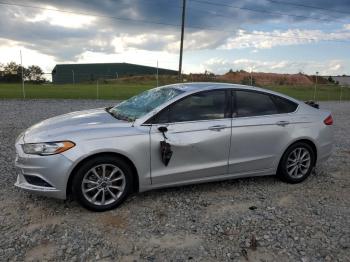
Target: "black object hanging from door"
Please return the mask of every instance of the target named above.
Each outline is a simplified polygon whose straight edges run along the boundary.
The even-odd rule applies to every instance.
[[[167,139],[166,135],[164,133],[168,131],[167,127],[162,126],[157,129],[162,133],[164,140],[162,141],[160,141],[160,147],[161,159],[165,166],[167,166],[169,163],[172,156],[173,152],[171,149],[171,145],[166,141]]]

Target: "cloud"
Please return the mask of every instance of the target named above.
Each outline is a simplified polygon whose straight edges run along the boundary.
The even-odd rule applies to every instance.
[[[237,49],[247,48],[264,49],[268,49],[277,46],[297,45],[304,44],[314,43],[322,41],[334,41],[332,40],[341,41],[350,40],[350,32],[342,30],[338,30],[334,32],[330,33],[325,31],[317,30],[308,30],[294,29],[290,29],[285,31],[277,30],[270,32],[259,31],[247,32],[243,30],[239,30],[238,35],[227,39],[225,44],[217,48],[220,49]]]
[[[56,63],[55,57],[44,54],[34,50],[29,49],[22,45],[21,43],[0,38],[0,46],[1,62],[8,62],[13,61],[19,64],[20,62],[20,50],[22,53],[23,61],[23,65],[27,67],[34,64],[39,66],[46,72],[50,72]]]
[[[47,6],[47,8],[51,8],[53,10],[45,10],[40,13],[36,14],[35,17],[31,18],[27,18],[26,21],[33,23],[42,22],[47,22],[51,25],[56,26],[60,26],[68,28],[82,28],[82,27],[91,25],[96,19],[95,17],[84,15],[75,14],[67,13],[63,13],[55,11],[53,7]]]
[[[174,59],[176,65],[179,46],[181,4],[175,1],[151,0],[120,0],[116,1],[84,0],[77,1],[63,0],[28,0],[24,2],[15,2],[28,7],[2,5],[0,9],[0,35],[2,39],[16,43],[12,48],[20,47],[24,50],[30,50],[39,54],[46,59],[51,58],[50,64],[58,62],[71,62],[84,61],[83,57],[93,57],[97,60],[103,62],[101,58],[109,61],[109,57],[120,58],[123,52],[130,55],[130,59],[134,59],[134,53],[144,54],[147,58],[153,55],[162,55],[165,60]],[[286,13],[304,16],[317,17],[334,21],[345,20],[349,18],[346,14],[319,11],[311,9],[289,6],[281,4],[273,4],[265,0],[241,0],[231,4],[237,8],[232,8],[218,5],[208,5],[191,1],[188,2],[186,20],[185,51],[211,50],[222,49],[226,50],[248,48],[252,52],[277,46],[304,44],[334,39],[350,39],[350,24],[341,22],[327,23],[304,18],[273,15],[264,12]],[[303,28],[304,24],[320,27],[331,24],[333,29],[339,26],[343,27],[334,33],[321,30],[292,29],[288,30],[255,30],[253,36],[239,27],[253,28],[265,24],[279,25],[289,23],[296,27]],[[337,9],[343,12],[350,12],[350,5],[348,0],[319,0],[317,6],[329,9]],[[8,50],[8,42],[0,42],[0,50]],[[187,68],[203,68],[198,64],[190,64]],[[263,11],[262,13],[238,9],[245,8]],[[9,57],[1,55],[0,59],[5,63]],[[296,37],[315,38],[315,40],[300,39]],[[67,12],[57,12],[53,9],[61,9]],[[204,30],[203,28],[219,29],[217,30]],[[167,26],[163,24],[170,24],[176,26]],[[28,8],[33,5],[38,8]],[[14,53],[19,53],[17,48]],[[46,10],[41,8],[50,8]]]
[[[115,47],[115,52],[118,53],[124,52],[130,50],[143,50],[156,51],[167,50],[172,51],[171,44],[177,41],[177,36],[174,34],[165,34],[160,37],[156,34],[141,34],[137,35],[123,34],[116,36],[112,39],[111,45]]]
[[[246,71],[264,72],[285,73],[297,73],[302,72],[310,74],[314,74],[316,72],[320,72],[321,75],[326,75],[331,74],[336,75],[344,73],[344,69],[345,61],[341,60],[329,60],[324,62],[312,61],[292,61],[288,60],[274,61],[266,61],[249,59],[245,59],[229,60],[218,58],[213,58],[204,62],[201,67],[213,72],[221,74],[228,72],[231,69],[236,70],[240,70],[242,69]]]
[[[94,0],[86,1],[52,0],[48,1],[28,0],[23,4],[27,7],[3,6],[0,10],[0,35],[6,39],[23,42],[26,46],[49,55],[54,55],[59,60],[65,60],[69,58],[73,61],[84,51],[109,52],[115,49],[115,39],[121,39],[124,47],[145,50],[166,50],[170,52],[178,51],[179,27],[161,25],[166,24],[180,25],[181,7],[179,3],[164,1],[144,1],[134,0],[102,1]],[[216,6],[193,2],[188,3],[185,43],[186,50],[196,50],[211,49],[219,47],[228,48],[257,46],[257,48],[271,48],[275,42],[286,44],[297,44],[304,41],[290,39],[280,40],[275,36],[303,36],[309,33],[322,34],[322,32],[294,31],[281,32],[275,31],[268,36],[250,36],[244,31],[238,31],[242,25],[252,25],[267,22],[288,22],[292,20],[296,23],[308,20],[264,13],[266,11],[285,13],[315,17],[330,17],[333,13],[327,14],[313,10],[278,4],[272,4],[265,0],[236,1],[232,6],[264,11],[262,13],[223,6]],[[337,8],[343,11],[350,10],[350,6],[347,0],[335,0],[331,2],[324,0],[319,0],[318,7]],[[212,28],[223,29],[231,32],[221,32],[199,29],[201,28]],[[31,6],[51,9],[47,10],[35,8],[27,8]],[[338,14],[339,19],[347,16],[344,14]],[[60,9],[68,12],[57,12],[53,9]],[[140,41],[138,43],[132,42],[133,38]],[[161,24],[150,24],[146,22],[153,22]]]

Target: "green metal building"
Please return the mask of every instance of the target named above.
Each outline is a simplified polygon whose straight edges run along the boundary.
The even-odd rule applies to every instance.
[[[115,79],[121,77],[133,76],[150,75],[155,75],[157,72],[157,68],[153,67],[140,65],[125,63],[96,63],[92,64],[57,64],[52,71],[52,79],[53,83],[58,84],[78,83],[83,82],[95,81],[99,79]],[[158,75],[177,75],[177,71],[168,69],[158,68]]]

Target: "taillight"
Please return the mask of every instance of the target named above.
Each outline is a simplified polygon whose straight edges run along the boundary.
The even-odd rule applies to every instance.
[[[330,115],[324,120],[324,124],[327,125],[332,125],[333,124],[333,120],[332,115]]]

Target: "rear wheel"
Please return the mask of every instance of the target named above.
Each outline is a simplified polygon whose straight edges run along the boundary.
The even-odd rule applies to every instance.
[[[284,154],[281,160],[278,171],[278,175],[285,181],[291,183],[298,183],[303,181],[309,176],[313,169],[315,164],[315,154],[311,146],[306,143],[302,142],[297,142],[288,148]]]
[[[132,187],[132,172],[130,167],[122,160],[113,156],[99,156],[89,160],[82,165],[77,171],[73,179],[73,194],[79,203],[88,209],[95,211],[106,211],[117,207],[125,200],[131,191]]]

